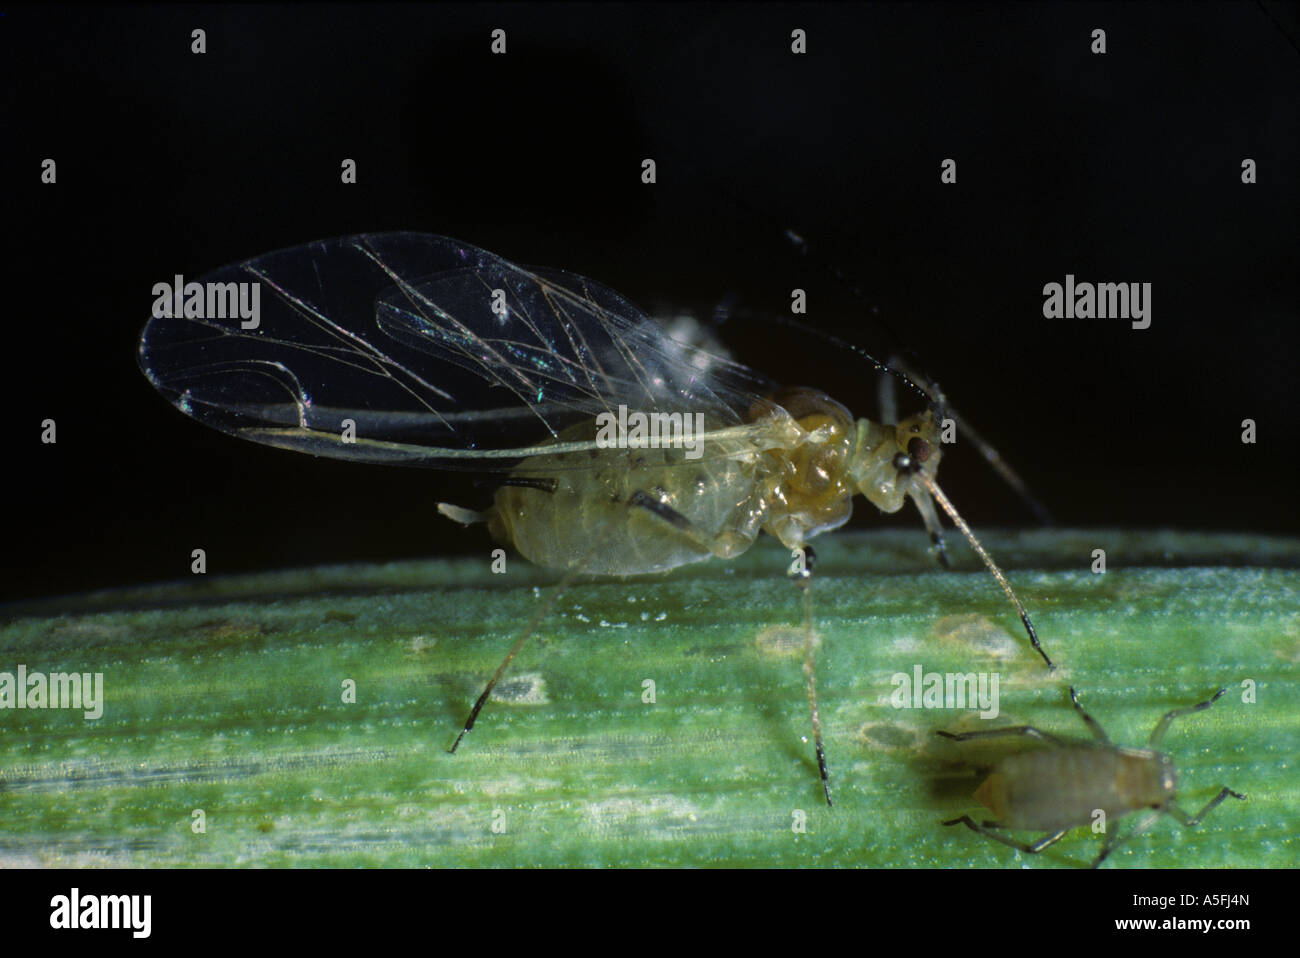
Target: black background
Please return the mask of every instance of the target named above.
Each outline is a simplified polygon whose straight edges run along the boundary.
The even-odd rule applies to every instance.
[[[298,869],[77,871],[69,869],[0,872],[7,912],[6,942],[44,946],[137,946],[129,931],[50,930],[50,899],[78,887],[81,894],[151,894],[152,942],[186,944],[201,934],[205,943],[244,949],[253,935],[290,937],[298,948],[373,948],[377,930],[409,929],[436,936],[499,926],[505,902],[513,929],[556,928],[561,935],[576,927],[589,937],[608,940],[647,925],[678,930],[664,904],[669,899],[706,907],[717,901],[719,881],[746,900],[790,901],[789,915],[779,922],[736,920],[702,922],[689,930],[690,942],[707,952],[763,951],[780,923],[825,941],[860,938],[881,927],[933,941],[941,928],[947,941],[963,934],[984,941],[1001,926],[1023,940],[1085,944],[1168,940],[1185,949],[1193,936],[1205,938],[1204,930],[1117,930],[1117,919],[1247,921],[1250,926],[1209,932],[1221,949],[1273,940],[1289,914],[1284,871],[1235,869],[1228,871],[1039,869],[893,869],[883,892],[856,870],[603,870],[531,871],[479,870],[470,884],[416,870]],[[1248,905],[1157,908],[1134,905],[1134,897],[1194,895],[1198,903],[1211,895],[1246,896]],[[195,909],[196,900],[222,903],[216,914]]]
[[[240,442],[188,420],[152,391],[134,357],[155,284],[312,239],[401,228],[452,235],[521,263],[559,267],[597,278],[650,310],[665,303],[706,313],[725,296],[753,309],[787,312],[792,287],[810,291],[809,322],[878,350],[890,348],[875,312],[917,353],[957,407],[1011,459],[1063,525],[1297,532],[1292,399],[1300,228],[1295,7],[1225,4],[815,6],[583,5],[12,7],[1,16],[6,194],[3,411],[7,423],[4,600],[187,576],[191,548],[207,548],[210,573],[484,549],[486,542],[434,514],[441,494],[474,505],[468,485],[433,472],[322,460]],[[822,387],[860,414],[875,414],[874,380],[859,362],[818,342],[733,318],[720,332],[739,357],[777,380]],[[1044,320],[1042,287],[1070,273],[1082,281],[1153,283],[1153,326],[1140,332],[1122,320]],[[1030,523],[1028,511],[968,450],[946,458],[941,480],[976,528]],[[790,30],[807,30],[808,55],[790,53]],[[342,159],[357,160],[359,184],[340,184]],[[58,445],[39,443],[40,422],[58,421]],[[508,54],[491,55],[489,32],[507,30]],[[939,183],[940,161],[957,160],[957,185]],[[45,157],[58,161],[58,185],[39,183]],[[642,158],[658,161],[658,183],[640,183]],[[1258,445],[1239,441],[1244,417],[1258,422]],[[1245,157],[1258,162],[1258,185],[1240,183]],[[1106,29],[1108,53],[1090,53],[1092,29]],[[207,54],[189,52],[194,27],[207,31]],[[809,242],[803,257],[782,236],[789,228]],[[826,265],[863,291],[865,303],[850,295]]]

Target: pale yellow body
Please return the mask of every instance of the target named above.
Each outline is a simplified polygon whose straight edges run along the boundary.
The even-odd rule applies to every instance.
[[[716,555],[727,557],[747,550],[762,527],[766,512],[762,493],[765,477],[759,462],[715,461],[689,462],[678,449],[597,449],[546,457],[547,468],[570,465],[575,467],[551,474],[556,486],[551,491],[507,484],[497,491],[489,524],[495,539],[510,543],[528,560],[543,567],[564,568],[580,562],[584,571],[607,576],[659,572]],[[683,533],[646,508],[629,508],[629,502],[639,490],[689,519],[695,534]],[[526,476],[533,461],[524,461],[518,472]]]
[[[1098,809],[1111,821],[1138,809],[1161,807],[1174,793],[1177,781],[1169,757],[1149,749],[1129,749],[1079,744],[1074,746],[1025,752],[1005,757],[977,790],[974,798],[991,811],[999,825],[1010,828],[1053,832],[1095,822]]]
[[[499,489],[488,517],[493,537],[510,544],[534,564],[561,569],[578,566],[592,574],[625,575],[657,572],[716,556],[727,559],[746,551],[764,529],[790,549],[800,548],[812,537],[841,525],[851,517],[853,492],[862,491],[884,511],[895,512],[912,492],[891,461],[911,440],[933,429],[928,413],[901,426],[880,427],[861,419],[856,425],[846,409],[818,392],[791,390],[751,410],[752,424],[746,435],[706,440],[704,456],[692,461],[681,448],[589,448],[523,460],[512,475],[528,481],[536,477],[548,488],[506,484]],[[564,443],[592,438],[595,427],[579,426],[559,437]],[[685,522],[666,521],[663,513],[637,505],[636,496],[647,497]],[[924,468],[931,475],[939,458],[936,442],[934,455]]]

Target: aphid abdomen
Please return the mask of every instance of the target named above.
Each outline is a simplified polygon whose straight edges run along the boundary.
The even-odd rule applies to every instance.
[[[544,567],[565,569],[579,562],[584,572],[601,575],[631,575],[663,571],[718,555],[726,558],[746,551],[760,531],[765,513],[753,464],[730,459],[688,460],[680,448],[593,449],[523,461],[514,474],[524,478],[543,464],[549,489],[507,484],[497,491],[489,525],[496,539],[512,544],[527,560]]]
[[[1109,819],[1117,818],[1137,807],[1125,793],[1124,782],[1125,762],[1133,757],[1114,749],[1091,747],[1071,747],[1039,750],[1009,756],[1003,759],[975,793],[975,798],[992,812],[999,824],[1012,829],[1055,831],[1092,823],[1099,808]]]

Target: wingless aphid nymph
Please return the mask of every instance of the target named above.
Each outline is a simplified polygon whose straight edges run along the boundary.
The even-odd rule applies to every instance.
[[[1210,708],[1227,690],[1221,689],[1205,702],[1167,712],[1155,726],[1145,748],[1127,748],[1114,745],[1099,724],[1081,707],[1074,687],[1068,689],[1072,705],[1093,736],[1093,741],[1068,741],[1028,725],[965,733],[937,732],[941,737],[960,742],[1017,737],[1029,738],[1042,747],[1010,755],[998,762],[973,796],[996,817],[977,823],[968,814],[942,823],[948,826],[963,824],[974,831],[1025,853],[1039,853],[1076,827],[1102,822],[1105,836],[1101,850],[1091,866],[1096,868],[1120,845],[1145,831],[1161,815],[1169,815],[1187,827],[1195,827],[1206,815],[1229,796],[1244,801],[1246,796],[1224,786],[1195,816],[1190,816],[1176,804],[1177,774],[1171,758],[1157,749],[1174,718]],[[1121,839],[1112,824],[1127,814],[1145,809],[1151,814]],[[1033,843],[1020,842],[1002,833],[1006,830],[1044,831],[1048,833]]]

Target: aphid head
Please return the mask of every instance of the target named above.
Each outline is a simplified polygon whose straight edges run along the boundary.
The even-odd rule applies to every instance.
[[[1163,809],[1175,800],[1177,787],[1177,773],[1172,760],[1168,755],[1151,749],[1119,749],[1121,761],[1115,784],[1118,791],[1124,797],[1129,808],[1137,810],[1142,808]]]
[[[928,492],[917,474],[923,473],[933,479],[941,456],[940,440],[933,412],[929,410],[908,418],[896,426],[880,425],[865,419],[857,420],[855,441],[850,467],[851,476],[859,492],[885,513],[894,513],[902,507],[905,497],[911,496],[924,514],[933,509]]]

